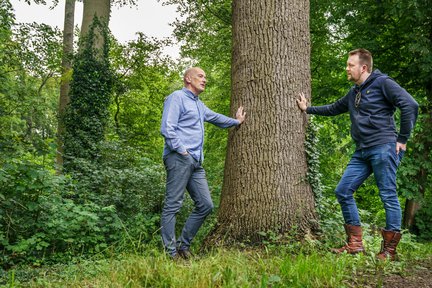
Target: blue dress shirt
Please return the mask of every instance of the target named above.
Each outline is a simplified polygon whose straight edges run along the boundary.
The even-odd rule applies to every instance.
[[[226,128],[239,125],[241,123],[237,120],[217,113],[209,109],[194,93],[184,87],[183,89],[174,92],[165,99],[162,118],[161,129],[161,133],[165,139],[165,144],[163,154],[165,156],[174,151],[178,153],[185,153],[186,151],[196,160],[202,162],[204,158],[203,154],[204,134],[204,121],[209,122],[221,128]]]

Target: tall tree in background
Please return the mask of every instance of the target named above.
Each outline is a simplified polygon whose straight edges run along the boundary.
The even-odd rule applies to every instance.
[[[231,105],[231,113],[238,105],[244,105],[248,115],[246,122],[241,128],[230,133],[225,168],[224,180],[215,238],[226,236],[238,240],[248,239],[253,240],[259,237],[258,232],[274,231],[282,233],[296,227],[301,234],[308,233],[317,228],[317,217],[313,192],[306,180],[307,167],[304,143],[305,137],[306,119],[298,110],[294,99],[301,91],[310,96],[310,67],[309,2],[304,0],[233,0],[232,98]]]
[[[58,112],[57,144],[56,162],[57,166],[57,171],[60,172],[63,165],[63,154],[64,152],[63,141],[65,130],[63,119],[66,107],[70,100],[69,98],[70,82],[72,64],[74,33],[73,35],[74,26],[75,0],[65,0],[65,14],[63,36],[62,72],[59,101]]]
[[[108,56],[107,51],[108,46],[106,46],[108,26],[110,18],[112,0],[83,0],[83,15],[80,34],[81,50],[83,50],[87,43],[91,40],[91,47],[86,47],[92,49],[97,60],[108,64],[107,59],[103,58]],[[57,169],[61,170],[64,161],[63,156],[64,154],[65,138],[70,139],[66,141],[73,142],[70,137],[65,135],[66,129],[64,121],[66,107],[70,100],[69,92],[70,90],[69,81],[71,77],[71,60],[73,53],[73,36],[74,16],[75,0],[66,0],[63,43],[62,79],[59,103],[59,115],[56,162],[57,162]],[[79,138],[78,142],[85,146],[93,146],[89,143],[94,139],[89,140],[84,135],[83,131],[76,131],[72,133]],[[121,6],[126,4],[133,5],[137,4],[135,0],[120,0],[115,2]],[[100,93],[105,93],[106,98],[112,92],[107,92],[106,89]],[[92,91],[80,91],[84,94],[92,95]],[[86,88],[92,90],[95,86],[91,85]],[[89,96],[88,101],[84,106],[92,102]],[[98,111],[93,116],[98,117]],[[100,83],[103,86],[108,83]],[[81,130],[78,126],[74,128]],[[95,134],[101,136],[100,132]],[[88,35],[91,31],[91,37]],[[101,86],[95,89],[101,89]],[[90,134],[95,132],[91,130]],[[99,76],[103,77],[104,73]],[[80,87],[85,88],[85,85]]]
[[[80,164],[77,166],[73,164],[76,159],[84,159],[92,161],[96,160],[99,156],[99,146],[104,139],[106,126],[108,122],[109,114],[108,106],[109,107],[112,88],[112,76],[109,65],[108,53],[109,49],[108,36],[108,26],[110,15],[110,0],[88,0],[84,2],[84,8],[79,47],[79,51],[74,60],[73,71],[70,94],[70,102],[66,110],[64,119],[65,123],[64,153],[65,157],[65,168],[70,171],[79,168]]]
[[[80,37],[82,38],[86,36],[90,30],[95,18],[96,18],[107,27],[109,23],[110,18],[111,6],[111,0],[84,0],[83,3],[84,4],[83,11],[83,16],[81,28],[81,33]],[[96,38],[94,44],[94,49],[101,50],[104,45],[105,40],[102,36],[101,32],[98,28],[96,31]]]

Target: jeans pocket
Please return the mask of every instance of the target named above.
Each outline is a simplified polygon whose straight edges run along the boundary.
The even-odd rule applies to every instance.
[[[176,155],[172,153],[170,153],[164,157],[163,162],[166,169],[167,170],[173,170],[176,166],[176,162],[177,162],[174,156]]]
[[[177,153],[178,165],[187,166],[192,165],[193,163],[193,159],[192,155],[188,153],[187,155],[182,155],[184,154]]]
[[[397,164],[399,165],[403,158],[405,153],[405,152],[406,151],[401,149],[397,155],[397,160],[398,160]]]

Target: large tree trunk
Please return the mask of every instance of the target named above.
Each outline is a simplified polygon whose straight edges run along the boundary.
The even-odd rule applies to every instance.
[[[70,100],[69,95],[70,86],[69,85],[71,74],[71,63],[73,52],[74,22],[75,4],[75,0],[66,0],[65,5],[65,14],[63,36],[63,44],[62,67],[62,76],[61,81],[58,114],[57,141],[57,152],[56,156],[57,172],[60,173],[63,167],[64,141],[65,126],[63,120],[65,109]]]
[[[308,233],[318,227],[313,191],[307,181],[307,163],[304,144],[305,138],[306,116],[300,112],[295,101],[301,91],[310,96],[310,45],[309,22],[309,2],[305,0],[233,0],[233,9],[232,102],[231,110],[232,114],[239,105],[243,105],[247,113],[247,119],[240,129],[230,131],[223,187],[217,229],[211,238],[226,237],[238,240],[259,240],[258,232],[274,231],[284,233],[295,227],[300,234]]]

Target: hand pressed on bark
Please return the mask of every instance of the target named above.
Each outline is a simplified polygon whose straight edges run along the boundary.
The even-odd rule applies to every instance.
[[[307,100],[304,94],[305,93],[300,93],[300,98],[296,99],[297,104],[301,111],[302,110],[304,113],[306,110],[308,105],[307,104]]]

